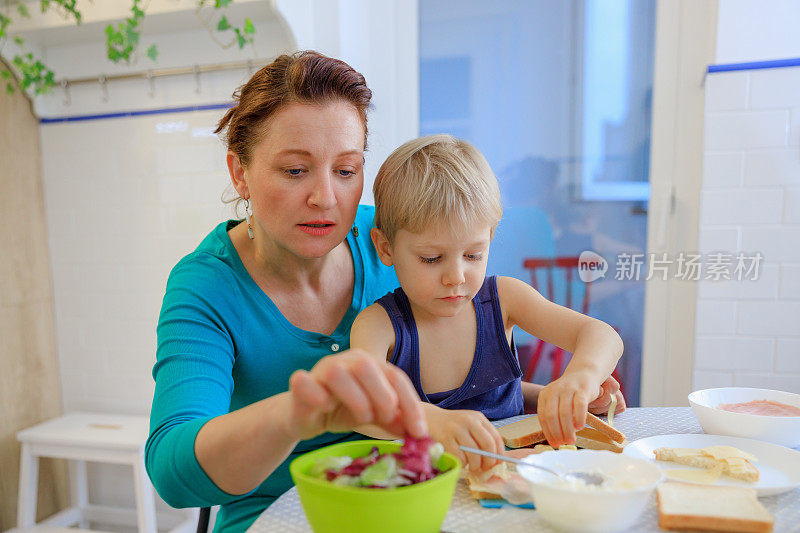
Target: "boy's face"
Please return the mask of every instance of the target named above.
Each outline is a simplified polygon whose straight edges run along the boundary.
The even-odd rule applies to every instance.
[[[394,265],[399,281],[411,304],[417,320],[435,317],[453,317],[466,308],[472,309],[471,301],[482,285],[484,280],[491,237],[491,225],[483,222],[456,227],[450,227],[442,223],[434,223],[421,233],[413,233],[401,229],[396,233],[393,244],[389,244],[379,230],[373,229],[372,236],[382,262],[387,265]]]

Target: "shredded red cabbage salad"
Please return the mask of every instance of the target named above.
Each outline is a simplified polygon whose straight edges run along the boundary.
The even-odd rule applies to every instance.
[[[421,439],[406,438],[400,452],[396,454],[403,471],[413,474],[412,483],[417,483],[431,479],[439,473],[438,469],[433,466],[430,450],[430,448],[436,444],[429,436]]]
[[[444,448],[429,437],[418,439],[407,437],[399,452],[380,454],[377,447],[373,447],[370,453],[364,457],[352,458],[348,456],[334,457],[325,457],[317,461],[312,470],[311,475],[322,477],[334,483],[344,485],[377,488],[388,488],[416,484],[433,478],[441,472],[436,467]]]

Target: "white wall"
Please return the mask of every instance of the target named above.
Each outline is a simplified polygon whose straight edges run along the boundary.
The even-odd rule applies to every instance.
[[[311,48],[346,61],[364,75],[373,93],[372,107],[368,115],[369,125],[368,150],[366,156],[363,203],[372,203],[372,186],[375,174],[386,157],[400,144],[419,135],[418,0],[392,0],[376,2],[369,0],[277,0],[276,4],[296,39],[298,48]]]
[[[800,20],[800,3],[795,0],[720,0],[718,10],[717,56],[716,63],[721,64],[770,60],[800,57],[800,40],[798,36],[797,25]]]
[[[771,388],[800,392],[800,216],[800,67],[710,73],[706,79],[705,158],[700,215],[700,252],[761,252],[764,257],[759,281],[703,281],[698,288],[693,389],[732,385]],[[800,15],[800,3],[789,1],[754,2],[727,0],[720,2],[717,64],[800,57],[800,37],[795,28]]]
[[[154,386],[151,375],[156,343],[155,328],[168,273],[180,257],[192,250],[217,222],[235,216],[219,198],[229,184],[222,143],[211,133],[224,110],[212,110],[46,124],[41,125],[43,179],[52,266],[58,350],[65,412],[77,410],[148,414]],[[370,133],[365,191],[371,191],[372,179],[380,163],[395,146],[418,133],[416,1],[396,0],[373,6],[364,0],[313,1],[291,3],[301,13],[312,13],[313,24],[290,13],[286,21],[266,20],[257,24],[255,57],[268,58],[291,49],[293,43],[338,55],[362,72],[374,93],[374,108],[370,113]],[[37,99],[36,108],[44,118],[230,102],[231,92],[249,76],[244,70],[202,74],[198,84],[193,75],[156,79],[152,97],[146,80],[109,82],[107,102],[98,83],[71,87],[69,106],[62,91]],[[163,51],[156,68],[245,59],[249,56],[216,48],[204,31],[152,36]],[[103,57],[101,42],[81,42],[51,46],[44,51],[60,77],[95,76],[111,70]],[[120,468],[96,467],[91,472],[92,499],[100,503],[133,504],[129,473]],[[166,46],[189,41],[193,46]],[[304,33],[289,36],[290,29]]]

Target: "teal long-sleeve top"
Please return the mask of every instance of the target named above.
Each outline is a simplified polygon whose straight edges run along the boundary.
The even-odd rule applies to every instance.
[[[375,209],[370,206],[359,206],[354,226],[347,238],[353,261],[355,280],[351,305],[333,334],[327,335],[303,330],[291,324],[248,274],[227,232],[240,221],[222,222],[189,254],[174,267],[169,277],[157,328],[157,361],[154,367],[155,390],[150,419],[150,433],[145,450],[146,469],[159,495],[173,507],[199,507],[221,505],[214,531],[244,531],[271,503],[292,486],[288,468],[290,461],[302,453],[332,443],[355,438],[353,433],[337,434],[327,433],[299,443],[288,458],[255,490],[245,495],[231,495],[218,488],[200,466],[194,452],[196,435],[202,426],[211,419],[288,390],[289,377],[297,369],[309,369],[323,356],[348,349],[351,324],[359,312],[398,285],[394,270],[380,263],[370,239]]]

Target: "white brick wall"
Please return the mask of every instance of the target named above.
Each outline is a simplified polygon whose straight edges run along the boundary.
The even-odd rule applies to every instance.
[[[699,252],[705,254],[717,252],[754,254],[759,251],[763,256],[758,280],[700,280],[698,286],[693,385],[695,389],[725,386],[751,386],[800,392],[800,146],[800,67],[708,74],[706,81],[706,117],[704,171],[701,198]]]
[[[148,413],[154,387],[150,373],[155,357],[155,327],[165,282],[171,266],[206,234],[215,223],[234,214],[218,200],[228,182],[227,173],[222,167],[225,150],[217,137],[192,137],[189,132],[158,133],[160,123],[179,122],[202,127],[217,120],[222,111],[197,112],[45,125],[41,126],[45,198],[48,214],[58,345],[62,374],[64,410],[101,410],[135,414]],[[170,166],[128,164],[131,160],[148,161],[168,145]],[[182,165],[193,168],[190,178],[178,171]],[[200,158],[209,164],[203,169],[191,167]],[[80,386],[71,382],[81,375]],[[114,141],[100,142],[100,136]]]

